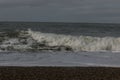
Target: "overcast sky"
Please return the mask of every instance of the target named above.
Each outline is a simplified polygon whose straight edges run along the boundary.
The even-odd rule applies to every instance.
[[[112,23],[110,22],[116,23],[114,22],[120,23],[120,0],[0,0],[0,21],[31,21],[48,22],[108,22]]]

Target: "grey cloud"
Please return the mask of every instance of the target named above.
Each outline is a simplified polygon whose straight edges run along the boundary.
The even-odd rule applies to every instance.
[[[76,9],[80,10],[83,9],[88,10],[107,9],[117,9],[115,8],[119,7],[120,1],[118,0],[113,0],[115,1],[111,0],[0,0],[0,7],[14,7],[23,6],[27,6],[34,7],[32,6],[36,7],[34,6],[39,7],[50,7],[54,8],[55,7],[59,9],[60,8],[68,9],[69,10]]]
[[[120,19],[119,17],[120,11],[120,1],[118,0],[85,0],[0,0],[0,19],[10,20],[14,18],[14,20],[35,20],[33,19],[42,20],[48,20],[53,21],[51,20],[64,21],[62,20],[69,21],[86,21],[84,20],[88,21],[92,20],[94,21],[98,20],[99,21],[110,19],[108,21],[113,19],[114,21],[117,17],[117,20]]]
[[[12,7],[25,6],[42,6],[40,5],[48,4],[49,0],[0,0],[0,7]]]

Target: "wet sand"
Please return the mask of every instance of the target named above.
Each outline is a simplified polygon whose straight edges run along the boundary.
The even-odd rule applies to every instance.
[[[120,80],[120,68],[104,67],[0,67],[0,80]]]

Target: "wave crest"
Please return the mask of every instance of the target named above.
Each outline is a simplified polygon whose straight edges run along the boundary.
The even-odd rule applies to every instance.
[[[99,37],[85,36],[79,36],[63,35],[59,35],[51,33],[45,33],[33,31],[29,29],[28,32],[34,40],[35,40],[40,43],[44,42],[45,43],[47,44],[45,45],[52,46],[66,46],[72,48],[72,50],[77,51],[120,51],[120,38],[118,37],[119,38],[109,37],[101,37],[103,38]]]
[[[84,36],[77,36],[67,35],[63,35],[51,33],[44,33],[36,31],[31,31],[33,30],[28,29],[28,31],[22,31],[12,32],[12,35],[11,32],[1,32],[0,35],[0,51],[38,51],[45,50],[50,51],[48,50],[57,51],[86,51],[90,52],[91,51],[118,51],[119,53],[120,49],[120,37],[117,38],[113,37],[100,37]]]

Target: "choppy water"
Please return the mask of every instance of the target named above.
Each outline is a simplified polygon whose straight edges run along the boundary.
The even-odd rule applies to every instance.
[[[15,22],[9,23],[11,22],[1,22],[0,25],[0,51],[44,51],[42,50],[49,51],[89,51],[87,52],[96,51],[120,51],[120,24],[102,24],[84,23],[34,23],[18,22],[20,23]]]

